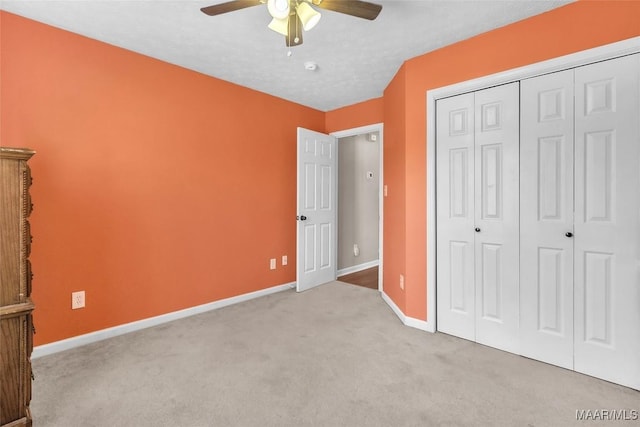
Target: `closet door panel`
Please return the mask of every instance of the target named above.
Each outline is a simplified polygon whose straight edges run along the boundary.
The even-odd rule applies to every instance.
[[[576,68],[575,227],[575,370],[639,389],[640,383],[640,279],[640,53],[639,54]]]
[[[480,343],[515,353],[519,353],[518,336],[519,308],[519,220],[518,216],[519,208],[519,82],[475,92],[475,148],[474,152],[475,172],[475,232],[476,322],[476,341]]]
[[[574,70],[568,70],[521,81],[520,202],[520,329],[522,355],[573,370],[573,237],[567,235],[573,231],[574,81]]]
[[[474,250],[474,234],[473,230],[474,218],[473,179],[474,159],[474,95],[470,93],[437,101],[437,224],[438,228],[437,249],[437,280],[438,284],[437,301],[437,326],[440,331],[471,340],[475,340]]]

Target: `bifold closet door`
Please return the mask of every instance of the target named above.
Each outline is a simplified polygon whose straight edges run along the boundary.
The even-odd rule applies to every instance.
[[[475,341],[475,335],[474,224],[475,219],[474,208],[474,93],[469,93],[437,101],[436,191],[437,203],[437,325],[438,331]]]
[[[437,278],[438,330],[511,352],[518,352],[519,284],[519,232],[519,200],[519,82],[505,85],[437,101],[437,172]]]
[[[476,326],[476,342],[514,353],[519,353],[518,328],[519,324],[519,83],[517,82],[475,92],[475,230]]]
[[[575,293],[574,297],[575,317],[575,370],[621,384],[640,389],[640,107],[640,53],[575,69],[576,92],[575,145]]]
[[[520,331],[522,355],[573,370],[573,262],[574,154],[574,70],[572,69],[521,81],[521,98],[520,217],[521,221],[520,248],[521,265],[520,270]]]
[[[523,355],[621,384],[640,389],[640,227],[640,54],[636,54],[522,81],[521,132],[521,265],[520,337]]]

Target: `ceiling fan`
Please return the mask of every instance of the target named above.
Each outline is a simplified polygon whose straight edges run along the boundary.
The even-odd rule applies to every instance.
[[[382,6],[364,1],[352,0],[235,0],[202,8],[202,12],[211,16],[218,15],[266,3],[270,14],[273,19],[268,25],[269,28],[285,36],[286,45],[290,47],[299,45],[303,43],[302,30],[308,31],[316,25],[320,19],[321,15],[314,7],[333,11],[369,20],[375,20],[381,10]]]

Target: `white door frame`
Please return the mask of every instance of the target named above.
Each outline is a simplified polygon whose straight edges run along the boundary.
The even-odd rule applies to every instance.
[[[330,133],[330,134],[338,139],[338,145],[340,137],[341,138],[360,135],[375,132],[379,132],[379,160],[380,164],[379,183],[379,255],[378,278],[378,291],[383,292],[383,214],[384,198],[383,189],[384,185],[383,160],[383,138],[383,123],[374,124]],[[337,254],[337,240],[335,243],[336,247],[335,249]],[[340,182],[338,182],[338,192],[339,191]],[[341,233],[339,229],[337,233]]]
[[[427,159],[426,157],[427,179],[427,260],[426,264],[427,274],[427,316],[425,330],[435,332],[437,328],[436,321],[436,294],[437,290],[436,269],[436,181],[436,164],[435,149],[436,133],[435,129],[436,117],[436,101],[439,99],[533,77],[540,75],[568,69],[622,56],[640,52],[640,36],[629,39],[525,66],[494,74],[426,91]]]

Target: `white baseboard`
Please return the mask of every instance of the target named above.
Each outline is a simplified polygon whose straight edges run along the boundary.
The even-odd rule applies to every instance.
[[[195,315],[214,310],[231,305],[243,302],[275,293],[288,290],[295,287],[297,283],[293,282],[257,291],[252,292],[173,312],[137,321],[58,341],[51,343],[35,347],[31,356],[34,359],[78,347],[117,336],[169,322],[175,320]]]
[[[343,276],[349,274],[365,270],[374,267],[379,266],[379,260],[374,260],[372,261],[360,264],[355,266],[349,267],[344,268],[337,271],[337,277]]]
[[[435,329],[433,324],[425,321],[406,316],[386,293],[382,290],[381,295],[384,301],[389,305],[392,310],[398,317],[404,325],[418,329],[428,332],[434,333]]]

